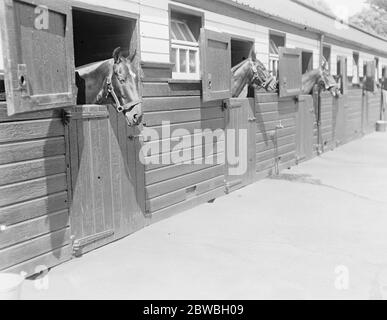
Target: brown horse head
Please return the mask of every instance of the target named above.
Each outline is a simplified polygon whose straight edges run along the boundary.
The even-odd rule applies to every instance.
[[[251,85],[257,88],[263,88],[267,91],[271,92],[277,90],[278,84],[276,80],[265,67],[256,57],[255,51],[251,50],[249,58],[243,61],[234,67],[232,69],[232,97],[238,97],[241,93],[246,85]]]
[[[254,50],[251,50],[249,60],[250,58],[252,63],[253,77],[252,84],[257,87],[260,88],[264,88],[266,91],[271,92],[277,91],[278,87],[278,82],[274,76],[269,72],[261,61],[257,59],[256,54]]]
[[[339,97],[339,90],[336,82],[332,75],[324,68],[320,68],[309,71],[302,76],[302,94],[311,94],[315,85],[318,85],[322,91],[328,91],[335,97]]]
[[[111,77],[111,87],[110,92],[114,99],[118,109],[121,109],[125,115],[128,123],[131,126],[139,125],[142,118],[142,102],[139,95],[139,81],[133,67],[133,61],[135,57],[135,53],[130,59],[123,56],[120,48],[116,48],[113,53],[113,61],[114,59],[113,69]]]

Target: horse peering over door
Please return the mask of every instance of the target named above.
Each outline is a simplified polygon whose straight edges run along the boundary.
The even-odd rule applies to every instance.
[[[68,127],[68,148],[71,170],[71,233],[74,245],[74,255],[80,255],[133,233],[145,227],[145,218],[143,214],[144,192],[141,182],[143,178],[143,167],[139,160],[140,137],[139,117],[130,117],[133,121],[127,121],[131,108],[126,112],[124,107],[141,104],[139,78],[137,73],[139,60],[137,53],[138,43],[138,21],[136,16],[129,15],[125,16],[74,8],[73,13],[74,32],[75,43],[75,62],[78,72],[78,82],[83,79],[87,85],[98,83],[99,87],[89,92],[101,93],[92,99],[86,94],[86,103],[96,103],[100,105],[84,105],[75,107],[67,111]],[[95,46],[108,36],[112,39],[102,48]],[[85,38],[95,44],[83,47]],[[92,67],[102,65],[96,59],[104,61],[105,68]],[[131,92],[124,94],[126,86],[130,86]],[[118,54],[117,46],[121,46],[123,54]],[[103,81],[93,81],[102,75]],[[105,29],[106,24],[111,27],[112,31]],[[125,53],[131,58],[126,58]]]

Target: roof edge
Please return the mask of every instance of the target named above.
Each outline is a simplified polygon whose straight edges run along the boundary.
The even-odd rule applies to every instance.
[[[233,7],[265,17],[286,24],[291,25],[301,30],[305,30],[305,25],[277,16],[271,14],[255,7],[232,0],[215,0],[217,1]],[[352,44],[357,47],[376,52],[380,53],[383,57],[387,58],[387,51],[386,51],[351,40],[343,38],[333,34],[327,33],[319,29],[313,27],[307,26],[309,32],[319,35],[324,35],[330,38],[335,39],[339,41],[345,41]],[[378,37],[375,37],[375,35],[369,34],[361,30],[357,30],[374,38],[387,43],[387,39]]]

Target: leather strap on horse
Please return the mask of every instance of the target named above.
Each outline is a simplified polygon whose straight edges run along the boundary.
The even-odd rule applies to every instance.
[[[107,77],[107,88],[108,94],[110,94],[115,102],[117,111],[120,113],[129,110],[134,107],[142,103],[142,102],[141,98],[140,100],[131,102],[124,105],[121,105],[112,85],[112,80],[110,76],[108,79]]]

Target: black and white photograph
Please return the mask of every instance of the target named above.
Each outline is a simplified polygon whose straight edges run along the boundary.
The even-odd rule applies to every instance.
[[[249,319],[259,311],[247,305],[253,301],[387,300],[387,0],[0,0],[0,300],[116,300],[133,302],[132,317],[140,319],[223,317]]]

